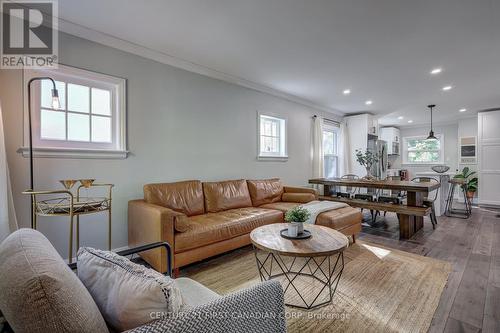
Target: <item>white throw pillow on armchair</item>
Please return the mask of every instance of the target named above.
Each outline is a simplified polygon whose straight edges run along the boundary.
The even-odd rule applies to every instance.
[[[112,252],[83,247],[78,252],[77,262],[78,276],[90,293],[108,324],[118,331],[125,331],[139,326],[158,318],[158,313],[163,316],[167,313],[175,313],[181,311],[184,305],[182,297],[174,279],[140,265],[134,263],[127,259]]]

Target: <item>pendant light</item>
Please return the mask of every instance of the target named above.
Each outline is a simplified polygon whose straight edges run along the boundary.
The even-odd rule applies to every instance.
[[[429,110],[430,108],[431,117],[430,128],[429,137],[428,135],[427,140],[438,140],[437,137],[435,137],[433,129],[433,108],[437,105],[428,105]]]

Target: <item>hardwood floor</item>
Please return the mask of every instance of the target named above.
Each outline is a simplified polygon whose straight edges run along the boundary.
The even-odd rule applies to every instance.
[[[424,226],[411,240],[399,240],[398,233],[398,224],[395,214],[388,213],[385,219],[379,218],[375,228],[364,226],[359,239],[402,250],[447,261],[453,264],[453,269],[434,316],[429,332],[500,332],[500,221],[499,212],[474,208],[472,217],[466,220],[457,218],[439,217],[437,229],[433,230],[429,219],[425,217]],[[366,220],[370,217],[368,213]]]

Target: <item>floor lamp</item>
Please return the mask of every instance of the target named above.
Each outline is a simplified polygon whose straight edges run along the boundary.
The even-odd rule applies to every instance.
[[[53,109],[59,109],[60,107],[58,91],[55,82],[52,78],[48,77],[34,77],[29,80],[28,85],[28,114],[29,130],[28,128],[29,136],[29,151],[30,173],[30,190],[33,191],[34,189],[34,183],[33,160],[33,152],[32,129],[32,122],[31,99],[31,84],[35,81],[49,80],[53,83],[52,96],[52,105]],[[34,228],[33,214],[30,214],[30,220],[31,228]],[[30,196],[31,200],[31,209],[33,209],[33,196]]]

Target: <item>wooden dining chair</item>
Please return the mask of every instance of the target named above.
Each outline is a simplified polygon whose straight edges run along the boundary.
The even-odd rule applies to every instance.
[[[433,228],[434,230],[437,224],[437,218],[435,210],[435,206],[434,202],[436,201],[438,194],[439,189],[440,188],[436,189],[434,195],[431,195],[432,192],[428,194],[428,196],[423,199],[424,206],[431,207],[431,212],[430,217]],[[416,177],[411,180],[413,182],[433,182],[440,183],[439,181],[433,178],[429,177]]]
[[[404,193],[401,191],[378,189],[376,195],[376,201],[384,203],[388,203],[397,204],[397,205],[402,204]],[[401,180],[401,176],[389,176],[385,179],[388,180]],[[375,214],[375,220],[379,214],[380,216],[380,211],[376,211]],[[383,216],[385,217],[388,211],[384,211]],[[399,215],[398,218],[399,220]]]
[[[347,198],[351,198],[355,195],[358,190],[358,188],[356,187],[350,187],[346,186],[345,188],[346,190],[345,192],[339,191],[336,192],[336,196],[339,197]],[[359,180],[360,177],[354,174],[345,174],[347,175],[343,175],[340,179],[347,180]]]
[[[375,201],[375,197],[376,193],[375,194],[369,191],[366,193],[359,193],[359,188],[354,188],[354,190],[352,193],[354,198],[357,199],[373,202],[371,201]],[[345,175],[343,179],[360,179],[360,177],[356,175],[348,174],[350,175]],[[376,220],[376,211],[372,210],[370,210],[372,222],[373,224]],[[363,212],[363,208],[361,208],[361,212]]]

